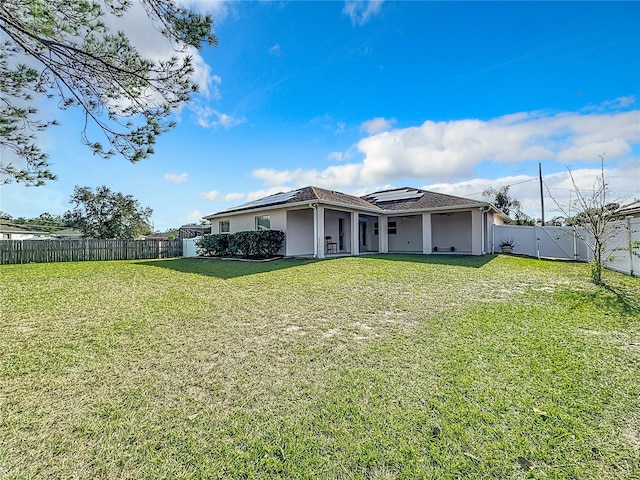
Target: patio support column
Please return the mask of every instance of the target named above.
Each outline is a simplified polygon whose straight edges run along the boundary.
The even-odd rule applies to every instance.
[[[359,245],[360,241],[359,234],[359,212],[351,212],[351,255],[359,255]]]
[[[386,216],[378,216],[379,229],[378,234],[379,232],[379,253],[388,253],[388,220]]]
[[[481,255],[482,251],[482,216],[481,209],[473,209],[471,212],[471,229],[472,255]]]
[[[316,235],[317,233],[316,242],[316,246],[317,250],[315,253],[317,258],[325,258],[325,244],[326,246],[325,237],[325,209],[321,206],[316,206]]]
[[[432,254],[432,243],[431,220],[431,213],[422,213],[422,240],[423,244],[422,246],[423,250],[423,254]]]

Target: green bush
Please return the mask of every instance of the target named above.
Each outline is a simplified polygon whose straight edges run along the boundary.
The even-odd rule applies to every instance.
[[[196,241],[196,246],[198,247],[200,255],[211,256],[229,256],[229,235],[225,234],[210,234],[203,236]]]
[[[215,234],[205,235],[196,241],[196,245],[200,250],[201,254],[207,256],[236,257],[251,258],[266,258],[276,256],[284,244],[285,238],[285,233],[278,230],[268,230],[264,231],[245,231],[228,234]]]

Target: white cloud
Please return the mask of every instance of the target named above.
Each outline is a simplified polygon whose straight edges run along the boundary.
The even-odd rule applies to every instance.
[[[230,3],[229,0],[179,0],[179,3],[186,4],[187,7],[201,13],[210,13],[214,20],[214,26],[223,22],[233,11],[230,7]]]
[[[636,104],[637,99],[635,95],[631,95],[627,96],[619,97],[612,100],[607,100],[603,102],[598,105],[590,105],[584,108],[584,111],[600,111],[598,112],[607,111],[612,111],[628,109],[632,107]]]
[[[361,162],[329,166],[323,170],[302,169],[278,171],[271,169],[254,170],[253,175],[264,180],[267,185],[286,184],[337,187],[351,187],[389,183],[401,179],[415,179],[421,181],[444,182],[463,177],[473,177],[476,167],[486,161],[508,164],[534,160],[540,161],[551,160],[566,163],[599,161],[598,154],[605,153],[608,160],[625,159],[640,141],[640,110],[624,112],[596,114],[533,112],[524,112],[500,117],[486,121],[471,119],[442,122],[427,121],[419,126],[387,131],[367,137],[357,143],[356,148],[364,157]]]
[[[216,190],[213,190],[209,192],[204,192],[199,194],[199,197],[204,199],[227,202],[228,201],[236,201],[244,198],[244,193],[235,193],[222,194]]]
[[[334,151],[336,152],[330,152],[327,156],[328,159],[337,161],[339,162],[343,160],[345,156],[346,155],[342,152]]]
[[[357,164],[349,164],[345,165],[332,166],[320,171],[314,169],[310,170],[300,169],[279,171],[265,168],[253,170],[251,175],[264,181],[266,185],[278,185],[291,184],[297,187],[311,185],[328,188],[345,188],[358,185],[360,176],[361,167]]]
[[[194,69],[192,77],[204,94],[208,94],[209,86],[211,79],[211,69],[206,63],[198,50],[192,47],[185,47],[181,45],[177,45],[162,35],[157,25],[153,23],[141,2],[133,2],[130,7],[121,18],[110,15],[105,15],[104,22],[115,31],[123,31],[142,56],[155,61],[168,61],[171,57],[176,56],[180,59],[191,56]]]
[[[179,174],[169,173],[164,174],[164,178],[170,182],[177,184],[186,182],[188,178],[188,174],[186,173]]]
[[[396,123],[396,119],[394,118],[388,120],[382,117],[378,117],[365,122],[360,125],[360,130],[370,135],[374,135],[382,132],[390,130],[395,123]]]
[[[211,98],[215,100],[222,100],[222,95],[220,89],[220,85],[222,81],[221,77],[217,75],[211,75],[208,85],[208,88],[205,94],[206,98]]]
[[[203,215],[200,211],[196,210],[187,215],[187,216],[179,218],[180,223],[181,222],[198,221],[202,220]]]
[[[351,0],[346,0],[343,8],[342,13],[350,18],[354,26],[363,26],[373,17],[380,13],[382,4],[384,0],[364,0],[366,1],[359,0],[355,1]]]
[[[251,201],[259,199],[268,196],[278,193],[291,191],[293,188],[286,186],[272,186],[272,187],[265,189],[258,190],[247,193],[247,201]]]
[[[280,44],[276,44],[272,46],[268,49],[268,51],[269,53],[275,56],[280,56],[281,54],[281,46]]]
[[[239,118],[235,118],[227,114],[221,112],[207,105],[193,105],[192,109],[196,115],[198,124],[204,128],[216,128],[221,126],[228,129],[229,128],[240,125],[246,122],[246,117]]]
[[[500,177],[496,179],[479,178],[461,182],[428,184],[420,187],[427,190],[479,200],[483,200],[482,192],[490,187],[497,189],[504,186],[510,185],[509,193],[511,197],[520,201],[524,212],[535,218],[541,218],[541,205],[539,180],[538,176],[521,175]],[[545,206],[545,219],[560,216],[562,212],[560,207],[569,213],[569,204],[576,199],[575,188],[571,180],[568,170],[543,175],[543,194]],[[637,179],[640,171],[640,163],[637,159],[621,167],[605,169],[605,176],[609,189],[609,200],[625,203],[640,194],[640,186]],[[589,195],[593,188],[596,180],[601,174],[600,168],[584,168],[571,171],[577,186],[583,194]]]

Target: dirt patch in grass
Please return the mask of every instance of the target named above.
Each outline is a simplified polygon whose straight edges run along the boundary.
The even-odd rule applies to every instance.
[[[632,414],[627,416],[625,420],[625,425],[623,429],[623,436],[633,449],[640,453],[640,410],[638,410]]]

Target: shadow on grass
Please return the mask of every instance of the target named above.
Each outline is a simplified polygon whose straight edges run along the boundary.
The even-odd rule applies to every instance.
[[[138,265],[160,268],[164,268],[184,273],[190,273],[213,277],[225,280],[238,277],[263,273],[292,268],[318,261],[314,259],[281,259],[263,262],[255,262],[236,260],[224,260],[213,258],[180,258],[178,259],[140,261],[135,263]]]
[[[605,290],[609,292],[614,296],[615,300],[612,299],[612,303],[615,303],[620,312],[633,316],[640,316],[640,296],[636,289],[626,288],[605,283],[602,286]]]
[[[177,259],[157,260],[149,260],[134,262],[138,265],[159,268],[164,268],[184,273],[192,273],[226,280],[233,278],[292,268],[322,261],[327,262],[337,261],[339,258],[320,260],[309,258],[287,258],[264,262],[252,262],[237,260],[224,260],[213,258],[181,258]],[[479,268],[492,260],[495,256],[457,256],[410,254],[381,254],[356,257],[365,261],[371,259],[390,261]]]
[[[487,264],[497,257],[494,255],[484,255],[480,256],[464,255],[435,255],[413,254],[397,254],[380,254],[368,255],[362,258],[374,258],[382,260],[391,261],[428,264],[433,265],[439,265],[454,266],[474,268],[480,268]]]
[[[578,308],[583,308],[586,304],[599,311],[605,312],[613,318],[618,319],[625,328],[630,326],[629,320],[632,319],[633,323],[637,323],[636,319],[640,318],[640,298],[638,298],[637,287],[635,288],[619,285],[603,284],[597,290],[589,291],[582,288],[578,290],[572,290],[557,294],[556,299],[570,308],[574,306]]]

